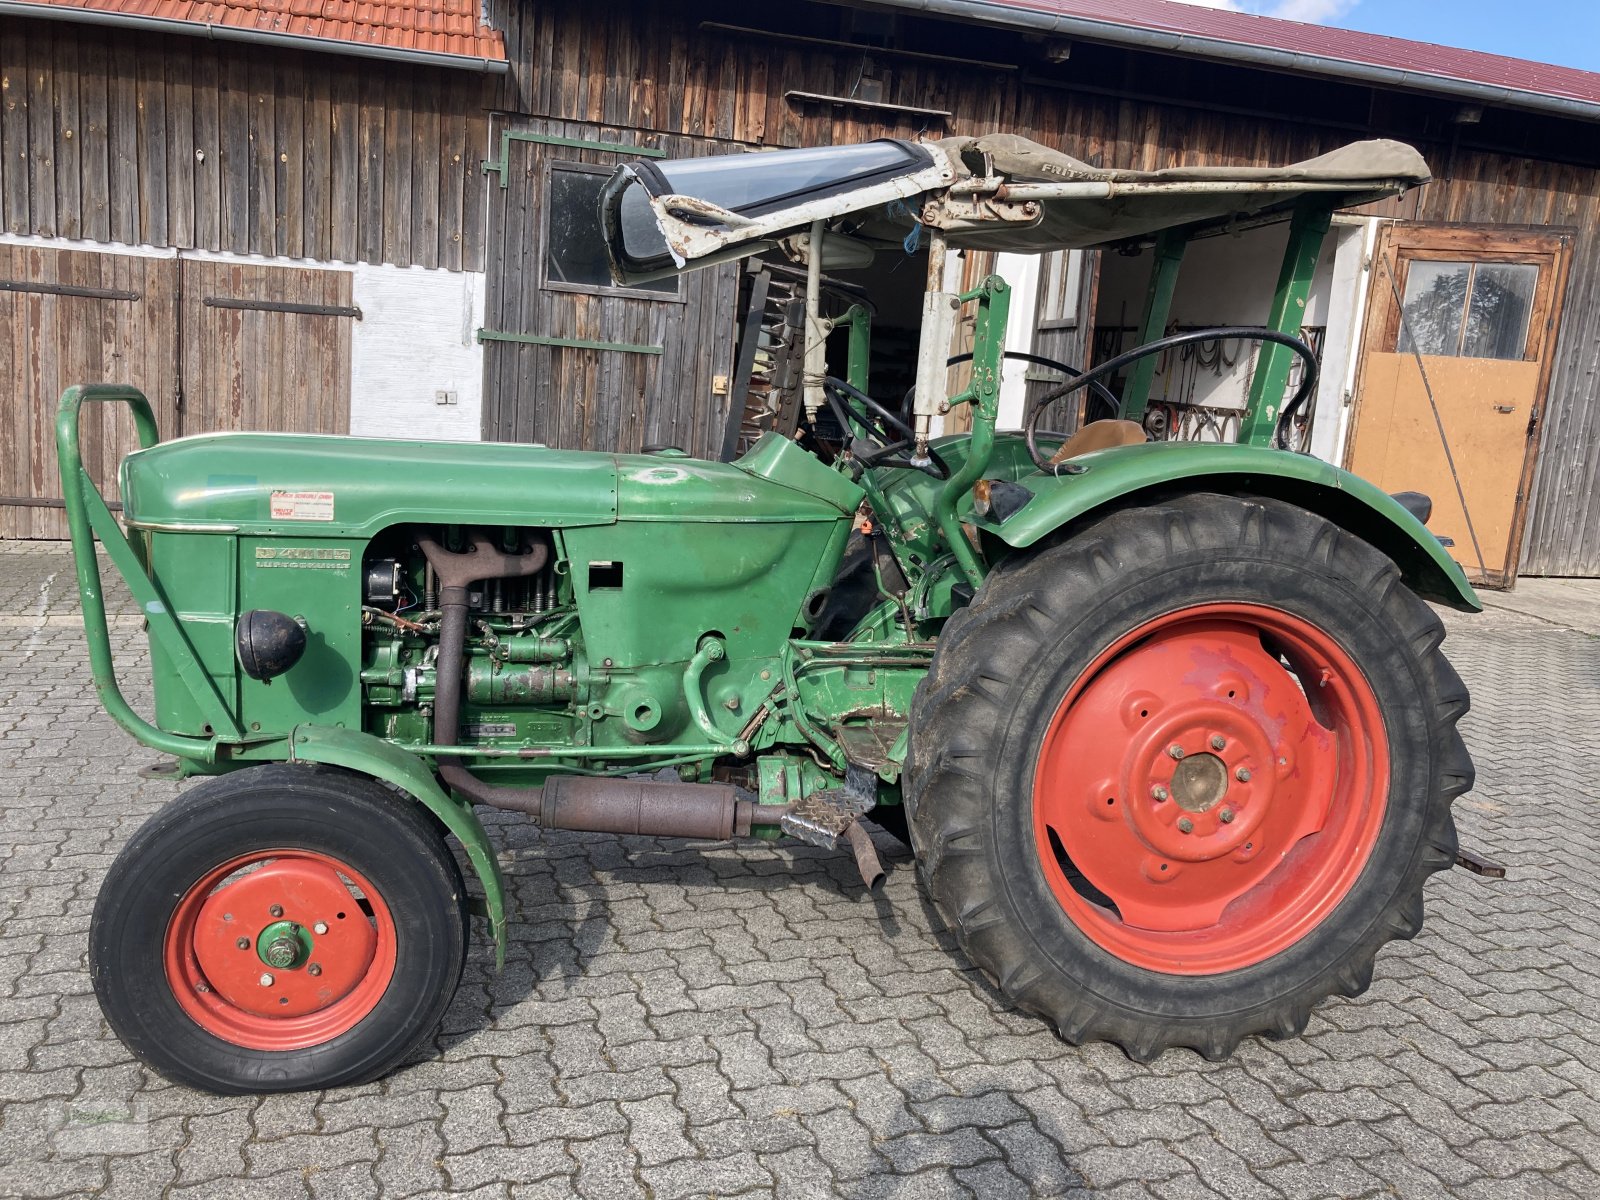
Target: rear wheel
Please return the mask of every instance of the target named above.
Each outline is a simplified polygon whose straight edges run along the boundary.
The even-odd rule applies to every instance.
[[[1276,501],[1193,494],[1159,506],[1120,510],[1057,545],[994,572],[972,605],[947,623],[933,669],[916,694],[907,795],[913,838],[931,894],[969,954],[1017,1004],[1049,1017],[1069,1041],[1113,1040],[1141,1060],[1178,1045],[1221,1058],[1248,1034],[1292,1035],[1304,1028],[1312,1005],[1328,994],[1364,991],[1378,947],[1421,927],[1423,881],[1455,859],[1451,800],[1471,785],[1472,766],[1454,724],[1467,709],[1465,689],[1438,649],[1443,627],[1382,554],[1313,514]]]
[[[90,967],[97,996],[112,1028],[143,1061],[167,1077],[207,1091],[237,1093],[323,1088],[371,1079],[398,1064],[436,1026],[458,985],[468,940],[465,892],[455,859],[419,807],[367,778],[329,768],[280,764],[249,769],[199,784],[142,827],[119,856],[100,891],[91,928]]]

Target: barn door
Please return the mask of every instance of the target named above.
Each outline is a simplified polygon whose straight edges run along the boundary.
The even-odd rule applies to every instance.
[[[1555,343],[1571,239],[1567,234],[1517,229],[1400,223],[1387,227],[1378,249],[1347,467],[1389,491],[1422,490],[1435,501],[1431,530],[1454,541],[1451,553],[1475,583],[1504,588],[1513,584]],[[1442,423],[1455,468],[1446,457],[1438,426]],[[1457,479],[1466,500],[1471,530],[1457,493]]]
[[[183,259],[179,356],[183,365],[181,427],[176,431],[186,435],[221,430],[260,430],[341,434],[349,431],[352,328],[360,314],[352,299],[352,276],[350,272]]]
[[[133,384],[150,398],[163,431],[174,428],[173,265],[171,259],[0,245],[0,445],[0,538],[65,538],[67,533],[54,439],[55,409],[63,388],[74,383],[109,382]],[[80,425],[83,461],[106,499],[116,499],[117,465],[138,443],[126,406],[93,404],[84,407]]]
[[[500,130],[492,143],[500,157],[487,162],[491,206],[486,325],[477,335],[485,350],[484,438],[493,441],[538,442],[564,448],[630,452],[647,445],[675,445],[701,457],[717,457],[726,429],[733,355],[737,267],[732,264],[695,271],[677,279],[631,288],[614,287],[609,277],[597,219],[599,189],[620,162],[658,152],[618,144],[623,135],[565,122],[534,122]],[[690,139],[662,139],[668,153],[676,155],[717,152]]]

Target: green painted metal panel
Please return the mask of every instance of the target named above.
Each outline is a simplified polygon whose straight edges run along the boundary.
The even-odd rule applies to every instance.
[[[441,788],[425,762],[398,746],[363,732],[310,723],[295,729],[290,744],[289,759],[338,766],[390,783],[408,793],[432,811],[463,846],[484,889],[488,917],[497,948],[497,964],[503,966],[505,953],[506,887],[492,844],[469,804],[454,799]]]
[[[133,453],[124,462],[124,516],[138,525],[237,532],[244,535],[343,539],[365,537],[399,523],[569,526],[610,523],[616,516],[617,457],[607,455],[500,443],[410,441],[262,433],[218,433],[179,439]]]
[[[830,581],[849,531],[850,516],[835,509],[795,515],[786,520],[743,520],[733,511],[719,519],[620,521],[615,527],[566,530],[563,540],[571,560],[575,591],[589,663],[629,670],[665,663],[687,664],[704,636],[715,632],[725,641],[731,661],[774,655],[796,626],[805,626],[800,611],[808,594]],[[769,484],[765,503],[792,503],[800,497]],[[714,681],[730,670],[726,661],[713,667],[708,676]]]
[[[1018,481],[1036,496],[1002,525],[974,518],[969,506],[963,517],[1015,549],[1029,548],[1060,527],[1114,501],[1152,489],[1224,490],[1266,495],[1285,499],[1317,512],[1384,551],[1399,564],[1410,586],[1427,599],[1472,612],[1483,608],[1462,571],[1427,528],[1385,492],[1361,478],[1313,457],[1259,447],[1219,443],[1162,442],[1097,451],[1074,460],[1086,469],[1082,474],[1062,476],[1022,475]]]
[[[595,140],[543,134],[520,130],[502,130],[499,158],[482,160],[482,173],[498,173],[501,189],[509,186],[508,169],[510,144],[515,141],[558,147],[618,154],[629,158],[660,158],[668,156],[666,150]]]

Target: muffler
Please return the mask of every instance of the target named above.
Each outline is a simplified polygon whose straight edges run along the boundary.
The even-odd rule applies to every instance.
[[[722,840],[749,835],[754,804],[739,800],[735,788],[729,785],[681,783],[634,779],[559,775],[548,778],[541,789],[539,811],[534,818],[542,828],[602,832],[617,834]]]

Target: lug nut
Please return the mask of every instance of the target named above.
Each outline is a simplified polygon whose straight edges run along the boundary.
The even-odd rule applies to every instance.
[[[1186,834],[1192,832],[1194,826],[1192,821],[1187,817],[1183,817],[1178,820],[1177,825],[1179,831]]]
[[[318,935],[325,935],[328,931],[328,925],[324,922],[316,922],[313,926],[314,933]]]
[[[259,979],[260,985],[264,987],[271,987],[274,983],[274,976],[269,973],[263,973]]]
[[[1157,785],[1152,788],[1151,794],[1154,799],[1159,802],[1167,801],[1169,795],[1168,790],[1163,786]]]
[[[320,976],[322,969],[320,964],[312,963],[308,965],[307,970],[308,974],[314,976]]]
[[[1236,779],[1240,782],[1248,782],[1251,778],[1251,773],[1249,769],[1244,767],[1239,767],[1235,773]]]
[[[280,905],[275,904],[270,907],[269,912],[272,917],[277,918],[282,918],[285,909]]]
[[[245,937],[241,937],[236,940],[236,947],[241,950],[248,950],[251,944],[249,939]]]
[[[1182,745],[1174,744],[1169,747],[1168,753],[1174,760],[1182,760],[1185,756],[1185,752]]]
[[[1219,814],[1220,821],[1224,824],[1230,823],[1234,820],[1235,814],[1231,808],[1223,808]]]

